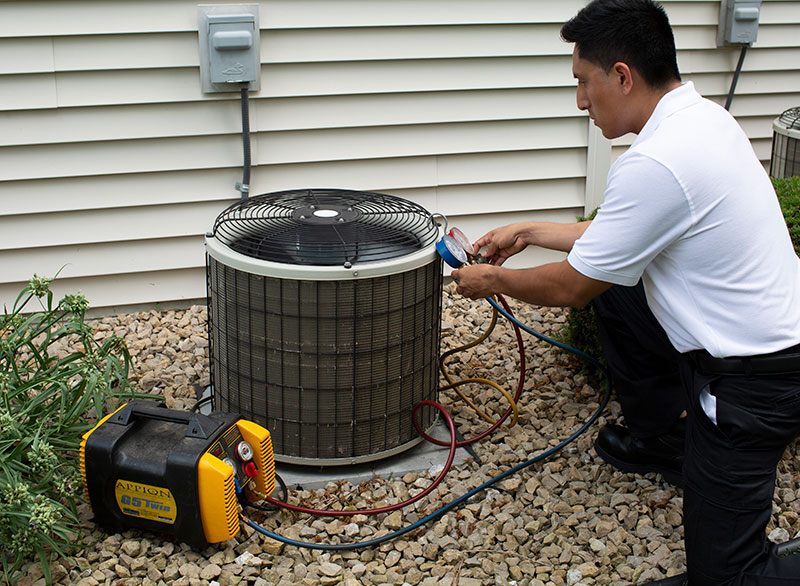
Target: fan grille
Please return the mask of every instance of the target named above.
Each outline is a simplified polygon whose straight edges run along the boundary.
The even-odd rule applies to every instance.
[[[214,237],[234,251],[255,259],[299,265],[334,266],[391,260],[425,248],[437,240],[438,230],[430,212],[412,202],[385,194],[347,190],[307,189],[264,194],[238,202],[228,208],[217,218],[213,230]]]
[[[796,108],[791,108],[783,112],[779,118],[779,123],[784,127],[788,129],[800,129],[800,107],[794,107]]]

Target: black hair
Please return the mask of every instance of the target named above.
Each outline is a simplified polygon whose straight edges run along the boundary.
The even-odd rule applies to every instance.
[[[610,71],[616,62],[622,62],[636,70],[646,83],[654,87],[663,87],[674,81],[680,81],[674,38],[667,14],[660,5],[651,0],[593,0],[574,17],[564,24],[560,32],[563,41],[575,43],[579,57],[600,67],[606,72]]]

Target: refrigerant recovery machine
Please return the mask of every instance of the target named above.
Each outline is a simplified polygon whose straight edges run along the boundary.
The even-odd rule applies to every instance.
[[[133,400],[104,418],[84,435],[79,452],[86,495],[99,525],[114,532],[135,528],[169,534],[194,547],[200,548],[231,539],[239,532],[239,499],[260,500],[274,490],[275,472],[270,434],[266,429],[235,414],[221,413],[202,414],[168,409],[157,401]]]

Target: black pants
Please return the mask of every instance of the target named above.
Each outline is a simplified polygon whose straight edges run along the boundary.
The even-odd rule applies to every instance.
[[[595,305],[604,349],[614,383],[623,385],[620,400],[627,424],[635,434],[636,428],[668,430],[684,406],[688,412],[686,457],[684,465],[684,533],[690,586],[797,586],[800,582],[800,553],[779,558],[766,538],[765,529],[771,515],[777,465],[787,447],[800,433],[800,373],[758,376],[726,375],[700,372],[691,357],[677,353],[666,338],[649,310],[640,284],[636,288],[613,287],[597,299]],[[717,425],[708,418],[700,405],[699,395],[704,388],[717,399]],[[675,406],[664,408],[671,393]]]
[[[613,286],[592,302],[597,319],[599,336],[611,376],[614,389],[623,411],[625,423],[634,436],[641,437],[661,435],[669,431],[687,407],[679,370],[680,353],[675,350],[665,332],[648,307],[641,282],[634,287]]]

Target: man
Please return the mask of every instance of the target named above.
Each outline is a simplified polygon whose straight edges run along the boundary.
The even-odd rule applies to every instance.
[[[594,0],[562,27],[562,39],[573,44],[573,74],[578,80],[577,103],[608,139],[635,132],[637,139],[610,169],[603,205],[593,221],[572,224],[518,223],[490,231],[474,244],[491,263],[467,266],[452,272],[460,293],[474,299],[502,293],[533,304],[549,306],[583,306],[593,301],[600,322],[601,338],[628,427],[608,426],[598,433],[596,451],[611,464],[633,472],[660,471],[668,481],[684,485],[684,531],[688,574],[652,583],[696,586],[800,584],[800,539],[778,548],[767,543],[764,530],[770,518],[776,467],[786,447],[800,432],[800,262],[794,251],[770,181],[742,130],[724,109],[700,96],[691,83],[681,84],[672,32],[665,11],[651,0]],[[505,260],[531,244],[570,253],[564,261],[514,271],[502,266]]]

